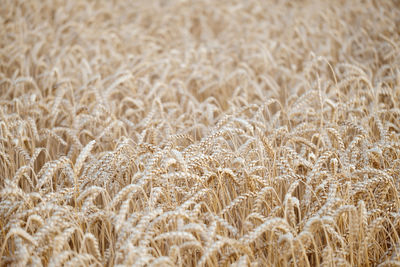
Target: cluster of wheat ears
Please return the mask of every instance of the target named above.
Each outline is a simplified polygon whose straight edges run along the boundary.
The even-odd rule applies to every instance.
[[[31,1],[1,0],[0,23],[0,266],[7,266],[275,266],[400,266],[400,1],[321,1],[201,0],[71,1],[55,0]]]

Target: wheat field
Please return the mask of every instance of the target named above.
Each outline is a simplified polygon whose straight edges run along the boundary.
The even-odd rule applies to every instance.
[[[91,1],[69,0],[0,0],[0,266],[400,266],[400,1],[346,1],[180,0]]]

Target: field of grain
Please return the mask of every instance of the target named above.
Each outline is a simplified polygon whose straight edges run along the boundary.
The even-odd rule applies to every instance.
[[[91,1],[69,0],[0,0],[0,266],[351,266],[400,266],[400,1],[344,1],[180,0]]]

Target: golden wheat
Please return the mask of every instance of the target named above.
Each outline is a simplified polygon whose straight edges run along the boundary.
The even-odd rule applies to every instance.
[[[0,9],[0,186],[0,266],[332,266],[400,266],[400,122],[400,1],[318,0],[286,1],[228,0],[46,1],[21,1],[3,0]]]

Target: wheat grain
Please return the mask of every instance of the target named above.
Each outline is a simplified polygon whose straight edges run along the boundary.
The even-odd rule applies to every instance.
[[[151,262],[150,266],[155,266],[153,267],[162,266],[174,266],[174,265],[170,258],[165,256],[160,256],[162,257],[159,257],[153,261]]]
[[[94,140],[90,142],[83,148],[83,149],[76,160],[74,166],[74,171],[75,175],[78,175],[80,171],[85,160],[93,148],[95,144],[95,140]]]
[[[243,0],[225,1],[199,0],[86,2],[78,1],[13,1],[5,0],[0,11],[0,240],[1,247],[0,265],[31,266],[115,266],[228,266],[373,266],[398,265],[399,189],[399,158],[400,36],[398,30],[400,13],[397,0],[379,2],[367,1],[361,6],[346,0],[338,2],[309,0],[300,2]]]

